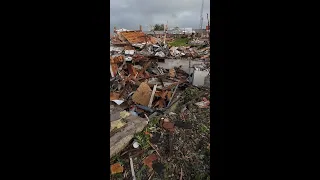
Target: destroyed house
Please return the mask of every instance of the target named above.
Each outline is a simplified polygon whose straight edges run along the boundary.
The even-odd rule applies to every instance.
[[[128,30],[123,28],[119,29],[116,29],[116,27],[114,27],[114,32],[115,34],[111,39],[112,44],[118,46],[136,45],[140,46],[143,44],[154,44],[158,41],[153,37],[151,36],[146,33],[142,32],[142,27],[140,24],[139,29],[140,30]]]
[[[205,29],[194,29],[195,32],[197,37],[200,37],[207,34],[207,30]]]
[[[183,33],[188,34],[192,34],[193,32],[192,28],[180,28],[180,31]]]
[[[117,34],[113,37],[111,39],[113,45],[117,45],[121,46],[139,44],[149,43],[153,44],[156,43],[156,39],[145,33],[139,30],[135,31],[123,31],[117,32]]]
[[[143,33],[147,33],[145,34],[150,35],[154,37],[159,38],[163,37],[165,34],[165,32],[163,31],[146,31]]]
[[[206,33],[207,32],[206,29],[194,29],[195,33]]]
[[[170,38],[171,37],[175,37],[175,38],[179,37],[184,34],[183,31],[179,30],[167,30],[166,37]],[[153,36],[157,38],[161,38],[164,37],[165,33],[164,31],[145,31],[146,34]]]

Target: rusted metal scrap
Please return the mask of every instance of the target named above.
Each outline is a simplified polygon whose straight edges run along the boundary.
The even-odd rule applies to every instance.
[[[117,72],[118,72],[118,68],[117,64],[111,64],[111,72],[110,73],[114,76],[112,77],[116,76]]]
[[[170,122],[171,121],[167,118],[162,118],[160,121],[160,126],[165,129],[169,131],[170,132],[174,132],[175,130],[175,128],[174,123]]]
[[[114,56],[110,56],[110,62],[111,64],[118,63],[122,63],[124,61],[125,57],[122,55],[112,55]]]
[[[143,69],[138,73],[137,77],[140,77],[146,70],[151,64],[151,61],[150,61],[146,63],[145,62]]]
[[[132,76],[136,76],[136,74],[138,74],[137,70],[134,68],[132,64],[128,64],[127,67],[130,75]]]
[[[125,32],[120,32],[120,33],[129,43],[134,44],[141,43],[145,43],[147,38],[147,43],[155,44],[156,42],[155,38],[154,38],[150,36],[146,36],[145,33],[144,33],[140,31],[129,31]]]

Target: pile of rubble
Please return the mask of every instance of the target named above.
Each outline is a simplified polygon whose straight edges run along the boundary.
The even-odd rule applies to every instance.
[[[111,150],[111,157],[122,150],[129,142],[133,138],[134,134],[142,130],[147,124],[148,117],[156,112],[163,114],[177,98],[177,89],[182,90],[187,87],[195,85],[209,88],[210,84],[209,75],[210,67],[208,61],[210,54],[210,47],[203,47],[200,49],[193,47],[169,47],[158,39],[147,35],[140,31],[119,31],[115,36],[111,38],[110,55],[110,72],[111,76],[110,83],[110,103],[111,127],[114,127],[110,130],[111,136],[110,144]],[[186,57],[186,60],[176,59],[177,57],[181,58]]]
[[[188,57],[195,59],[199,58],[205,60],[209,60],[210,56],[210,47],[205,47],[201,49],[197,49],[189,46],[174,47],[174,46],[170,48],[170,53],[171,57],[180,58],[190,58]]]
[[[210,46],[206,43],[197,43],[197,40],[191,40],[188,46],[177,47],[166,44],[160,39],[145,34],[141,31],[130,31],[122,29],[117,31],[115,36],[110,39],[110,138],[110,157],[116,160],[110,162],[112,175],[123,173],[118,179],[128,178],[130,171],[132,179],[144,177],[149,179],[153,176],[157,176],[161,179],[171,178],[171,173],[179,174],[180,180],[184,174],[191,177],[196,176],[192,170],[181,164],[185,158],[181,153],[197,154],[188,152],[196,145],[187,142],[188,137],[200,132],[196,130],[201,129],[199,138],[194,138],[195,143],[204,144],[201,153],[195,157],[199,161],[204,158],[210,149],[208,130],[209,124],[208,118],[210,101],[209,89],[210,85]],[[209,172],[209,165],[203,162],[196,171]],[[164,164],[168,165],[170,176],[163,177]],[[123,157],[128,152],[129,160],[119,160],[119,156]],[[160,134],[168,133],[168,140]],[[147,172],[142,168],[149,167],[151,171]],[[177,173],[175,168],[178,163],[180,168]],[[140,155],[141,159],[132,158]],[[182,136],[187,138],[184,140],[180,140]],[[182,166],[186,172],[182,174]],[[142,159],[144,166],[140,167]],[[174,136],[180,137],[178,141]],[[109,176],[116,179],[116,176]],[[194,41],[196,45],[191,45]],[[169,158],[173,158],[169,163]],[[169,144],[167,153],[167,144]]]
[[[210,57],[210,47],[207,41],[203,40],[196,39],[189,42],[190,46],[186,46],[176,47],[175,46],[169,47],[170,46],[164,42],[170,42],[175,40],[172,38],[166,38],[166,41],[164,41],[160,38],[156,38],[145,34],[141,31],[131,31],[125,30],[127,31],[118,31],[115,36],[111,37],[110,55],[121,54],[125,55],[128,62],[134,59],[133,55],[141,55],[145,57],[173,58],[200,58],[208,61]]]
[[[196,38],[198,39],[193,39],[192,42],[191,40],[189,44],[195,46],[203,46],[208,45],[208,42],[205,38],[204,40],[200,39]]]

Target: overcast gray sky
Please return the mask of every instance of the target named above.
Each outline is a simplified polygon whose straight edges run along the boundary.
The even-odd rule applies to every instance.
[[[169,27],[179,26],[180,27],[190,27],[198,29],[200,24],[200,15],[202,0],[110,0],[110,32],[113,32],[113,27],[129,29],[130,30],[139,30],[139,24],[143,25],[143,30],[148,30],[148,25],[161,24],[166,23],[168,20]],[[203,28],[205,28],[207,21],[207,12],[209,15],[210,20],[210,0],[204,0],[203,19]]]

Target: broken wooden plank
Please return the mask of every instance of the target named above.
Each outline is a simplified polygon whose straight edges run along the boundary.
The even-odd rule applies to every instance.
[[[147,120],[138,116],[132,116],[132,115],[124,119],[127,121],[127,126],[120,131],[113,135],[110,139],[110,157],[112,157],[121,151],[128,145],[130,141],[134,136],[135,133],[138,133],[142,131],[147,124]]]
[[[174,90],[173,95],[172,93],[172,98],[170,99],[167,107],[169,107],[170,104],[174,96],[177,89],[179,85],[178,84]]]
[[[118,71],[118,65],[116,64],[111,64],[111,66],[112,72],[114,76],[113,77],[117,75]]]
[[[181,81],[173,83],[162,89],[164,90],[168,90],[175,86],[185,82],[188,80],[181,80]]]
[[[135,76],[136,76],[137,72],[138,73],[136,69],[134,68],[132,64],[127,64],[128,70],[130,75]]]
[[[132,157],[128,158],[130,159],[130,163],[131,171],[133,179],[134,180],[136,180],[136,178],[134,170],[133,162]]]
[[[140,77],[146,70],[151,64],[151,61],[147,61],[149,62],[145,63],[143,68],[139,73],[137,76],[138,77]]]
[[[113,71],[112,64],[110,64],[110,73],[113,79],[115,76],[115,75]]]
[[[157,86],[157,84],[155,84],[153,88],[153,89],[150,99],[148,106],[149,108],[153,105],[152,104],[156,90]]]
[[[113,64],[122,63],[124,60],[125,59],[123,55],[118,56],[116,55],[112,56],[110,56],[110,64]]]

